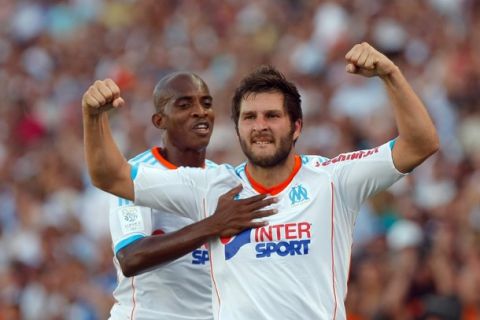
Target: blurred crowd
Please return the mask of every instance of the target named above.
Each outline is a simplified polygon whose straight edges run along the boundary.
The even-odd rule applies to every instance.
[[[475,0],[271,0],[180,1],[130,0],[51,0],[23,1],[0,0],[0,226],[0,319],[106,319],[112,304],[111,294],[116,282],[108,224],[108,212],[105,194],[91,186],[84,162],[80,100],[83,93],[95,79],[113,78],[119,85],[128,106],[111,115],[114,135],[126,156],[130,157],[160,142],[160,133],[151,124],[153,86],[162,76],[174,70],[193,70],[207,81],[214,99],[216,122],[208,157],[216,162],[238,164],[243,160],[230,119],[230,98],[240,78],[261,64],[273,64],[301,89],[305,125],[297,146],[297,152],[332,157],[340,153],[380,145],[396,136],[393,115],[380,80],[355,77],[345,72],[344,54],[356,43],[367,41],[394,60],[426,104],[440,134],[441,150],[404,179],[366,203],[357,219],[348,294],[346,301],[349,320],[384,319],[480,319],[480,2]]]

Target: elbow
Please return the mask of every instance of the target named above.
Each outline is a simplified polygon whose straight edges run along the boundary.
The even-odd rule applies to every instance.
[[[113,184],[105,182],[104,180],[94,179],[92,177],[91,181],[93,186],[105,192],[118,196],[122,198],[126,198],[126,196],[117,192],[119,191],[115,189]]]
[[[433,133],[428,139],[424,139],[422,143],[421,144],[417,144],[416,148],[411,150],[415,150],[414,153],[419,161],[419,163],[421,163],[430,157],[437,152],[440,148],[440,144],[439,139],[436,133]]]
[[[89,170],[89,174],[91,179],[92,185],[99,189],[104,191],[106,192],[110,192],[111,186],[112,184],[108,181],[112,181],[106,177],[101,173],[93,170]]]
[[[92,185],[101,190],[119,197],[125,199],[129,200],[134,201],[134,187],[133,182],[130,177],[125,174],[110,175],[89,171],[90,176]]]
[[[129,278],[135,276],[137,273],[132,269],[123,265],[121,265],[122,274],[126,277]]]
[[[434,132],[429,140],[428,146],[426,149],[428,156],[426,157],[428,157],[439,151],[440,147],[440,141],[437,133],[435,132]]]
[[[132,277],[138,274],[138,269],[135,263],[135,257],[133,257],[123,252],[121,252],[125,250],[120,250],[117,254],[117,259],[119,263],[122,273],[126,278]]]
[[[106,192],[109,192],[109,189],[107,184],[105,183],[100,179],[96,178],[92,176],[91,179],[92,185],[97,188]]]

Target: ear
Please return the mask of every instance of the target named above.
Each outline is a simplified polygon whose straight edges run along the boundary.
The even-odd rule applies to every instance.
[[[303,128],[303,123],[302,119],[299,119],[295,121],[294,126],[293,140],[296,141],[299,137],[301,134],[302,126]]]
[[[156,113],[152,115],[151,119],[152,123],[156,128],[161,129],[165,129],[165,117],[160,113]]]

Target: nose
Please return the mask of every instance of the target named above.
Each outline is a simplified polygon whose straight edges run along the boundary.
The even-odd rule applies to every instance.
[[[253,130],[258,131],[266,130],[268,127],[266,120],[262,116],[258,116],[255,120],[254,124],[253,125]]]
[[[208,113],[208,110],[204,107],[202,105],[199,101],[197,101],[194,104],[193,108],[192,106],[192,116],[195,117],[206,117]]]

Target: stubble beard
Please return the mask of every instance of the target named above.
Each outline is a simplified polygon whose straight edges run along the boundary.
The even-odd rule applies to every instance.
[[[283,164],[287,159],[293,147],[293,130],[288,134],[280,138],[278,147],[274,154],[270,155],[266,155],[260,156],[255,154],[252,149],[248,144],[246,140],[239,137],[240,144],[243,152],[251,164],[263,168],[269,168],[277,166]]]

